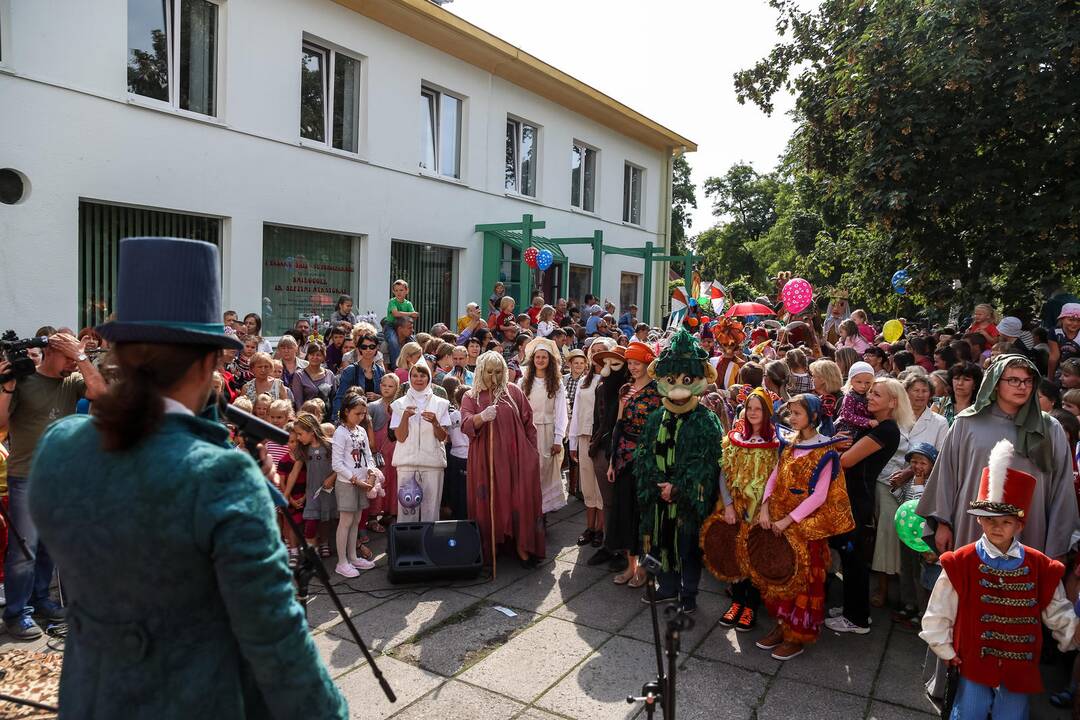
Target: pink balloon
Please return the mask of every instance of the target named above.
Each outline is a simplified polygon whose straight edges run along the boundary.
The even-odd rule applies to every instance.
[[[813,289],[809,282],[801,278],[791,278],[784,286],[781,292],[781,297],[788,311],[792,313],[798,313],[803,311],[811,304],[813,295]]]

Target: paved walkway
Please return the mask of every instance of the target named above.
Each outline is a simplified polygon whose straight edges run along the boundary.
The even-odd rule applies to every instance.
[[[398,696],[396,705],[386,702],[360,652],[324,594],[309,603],[309,616],[318,648],[350,703],[353,717],[365,719],[521,720],[645,718],[643,710],[624,701],[656,674],[650,615],[638,592],[612,584],[610,573],[584,564],[593,550],[579,551],[575,541],[582,528],[581,504],[572,499],[570,506],[549,518],[547,563],[528,572],[507,556],[495,581],[447,583],[431,587],[391,586],[386,579],[384,555],[379,568],[336,586],[358,628]],[[737,633],[716,623],[727,602],[722,586],[705,573],[694,629],[685,635],[678,679],[679,719],[760,720],[827,717],[831,720],[928,720],[934,711],[917,680],[926,648],[914,633],[891,623],[885,611],[875,611],[873,632],[864,636],[840,636],[825,630],[819,643],[797,659],[781,664],[753,645],[766,632],[767,622],[750,633]],[[1041,695],[1032,699],[1032,718],[1063,720],[1069,715],[1054,711]],[[381,554],[385,536],[374,536],[372,548]],[[0,635],[0,653],[13,645]],[[43,642],[18,646],[39,649]],[[1057,690],[1062,680],[1048,679]],[[512,617],[495,608],[510,609]]]

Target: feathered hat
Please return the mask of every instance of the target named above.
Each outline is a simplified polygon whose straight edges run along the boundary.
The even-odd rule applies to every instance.
[[[991,450],[988,466],[983,468],[977,499],[970,502],[969,514],[985,517],[1013,515],[1025,521],[1029,509],[1036,482],[1036,478],[1028,473],[1008,467],[1012,460],[1014,448],[1010,441],[1002,439]]]
[[[709,355],[692,335],[684,329],[680,329],[671,339],[667,346],[662,349],[654,364],[653,372],[658,377],[683,374],[693,377],[706,377],[705,369]]]
[[[742,345],[746,338],[742,323],[731,318],[725,317],[719,317],[711,325],[712,334],[717,344],[721,346],[738,345]]]

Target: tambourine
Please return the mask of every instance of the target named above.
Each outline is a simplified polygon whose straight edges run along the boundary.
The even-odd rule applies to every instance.
[[[749,561],[750,575],[757,586],[786,586],[797,576],[799,558],[785,534],[776,534],[755,524],[750,530],[746,538],[746,545]]]
[[[742,523],[727,524],[723,519],[722,509],[709,516],[703,524],[700,536],[700,543],[706,568],[718,579],[725,582],[734,582],[747,576],[738,559],[737,544]]]

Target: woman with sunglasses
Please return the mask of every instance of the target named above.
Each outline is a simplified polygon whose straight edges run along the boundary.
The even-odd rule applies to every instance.
[[[357,337],[356,361],[341,370],[331,416],[336,418],[345,394],[353,387],[359,388],[368,402],[377,401],[380,397],[380,386],[385,370],[376,360],[378,349],[378,340],[374,334],[364,333]]]
[[[291,387],[293,394],[295,408],[299,410],[307,401],[317,398],[322,400],[326,408],[330,408],[336,393],[338,380],[334,373],[323,366],[326,358],[326,350],[322,343],[315,341],[308,343],[306,357],[307,365],[293,374]],[[325,421],[324,417],[319,421]]]

